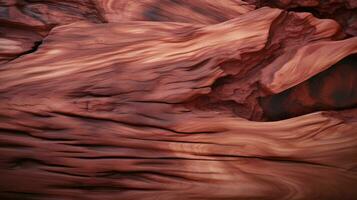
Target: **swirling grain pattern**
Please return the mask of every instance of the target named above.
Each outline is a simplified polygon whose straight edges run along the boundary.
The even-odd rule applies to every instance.
[[[138,1],[116,0],[95,0],[96,3],[104,15],[107,21],[116,22],[127,20],[148,21],[169,21],[193,23],[204,24],[212,24],[225,21],[231,19],[248,12],[254,10],[255,6],[247,4],[246,2],[239,0],[227,0],[223,1],[207,0],[198,0],[194,1],[186,0],[152,0]]]
[[[140,1],[114,0],[17,1],[0,1],[0,60],[0,199],[47,200],[51,199],[126,200],[139,199],[148,200],[239,199],[290,200],[337,199],[352,200],[357,198],[357,93],[356,89],[357,79],[356,63],[357,41],[341,21],[333,19],[320,19],[310,13],[282,10],[303,5],[300,1],[274,5],[281,8],[260,7],[269,3],[254,1],[226,0],[222,1],[200,0],[195,1],[177,0],[144,0]],[[324,10],[324,7],[310,1],[313,8]],[[348,9],[354,9],[350,0]]]

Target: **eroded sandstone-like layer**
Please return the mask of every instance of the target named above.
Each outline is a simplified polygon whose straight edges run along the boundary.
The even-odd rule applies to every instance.
[[[341,199],[352,200],[357,197],[357,109],[357,78],[356,63],[357,41],[341,22],[332,18],[291,9],[293,4],[280,5],[249,1],[230,0],[222,1],[151,0],[145,1],[110,0],[74,1],[0,1],[0,138],[0,199],[104,199],[161,199],[165,200],[204,199]],[[314,9],[324,13],[324,4],[313,4]],[[345,1],[348,9],[353,9],[353,1]],[[281,8],[261,7],[263,4]],[[297,1],[294,5],[300,6],[302,1]]]

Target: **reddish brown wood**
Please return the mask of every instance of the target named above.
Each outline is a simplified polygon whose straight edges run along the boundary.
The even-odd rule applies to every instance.
[[[292,6],[278,6],[285,9],[262,7],[258,2],[233,0],[217,1],[209,0],[185,1],[152,0],[144,1],[111,0],[19,1],[0,1],[0,120],[0,199],[46,200],[50,199],[121,200],[143,199],[148,200],[225,199],[283,199],[300,200],[323,199],[331,200],[340,199],[352,200],[357,198],[357,127],[356,66],[357,40],[339,20],[318,18],[310,13],[289,10]],[[314,9],[323,10],[324,6],[314,5]]]

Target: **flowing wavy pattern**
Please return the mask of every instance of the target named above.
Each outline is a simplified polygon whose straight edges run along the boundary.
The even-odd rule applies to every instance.
[[[357,42],[354,18],[347,20],[345,16],[353,16],[357,5],[352,1],[309,1],[171,0],[98,0],[30,1],[10,0],[0,2],[0,115],[0,199],[62,200],[83,199],[122,200],[143,199],[147,200],[226,199],[287,199],[291,200],[336,199],[352,200],[357,198],[357,55]]]

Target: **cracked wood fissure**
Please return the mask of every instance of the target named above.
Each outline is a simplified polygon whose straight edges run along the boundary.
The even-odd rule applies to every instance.
[[[356,69],[356,37],[346,36],[337,21],[329,19],[319,19],[308,13],[288,12],[280,9],[265,7],[259,8],[239,0],[214,1],[209,0],[183,1],[130,1],[122,0],[64,1],[49,1],[30,3],[19,1],[0,2],[10,12],[8,16],[0,15],[1,22],[6,21],[4,29],[18,33],[3,41],[18,41],[23,50],[7,54],[11,47],[0,48],[0,54],[4,61],[0,66],[0,199],[46,200],[50,199],[121,200],[142,199],[146,200],[225,199],[281,199],[285,200],[336,199],[357,199],[357,150]],[[33,48],[27,45],[33,41],[43,41]],[[30,21],[22,19],[33,16]],[[343,99],[334,94],[343,94]],[[26,24],[26,30],[19,31]]]

